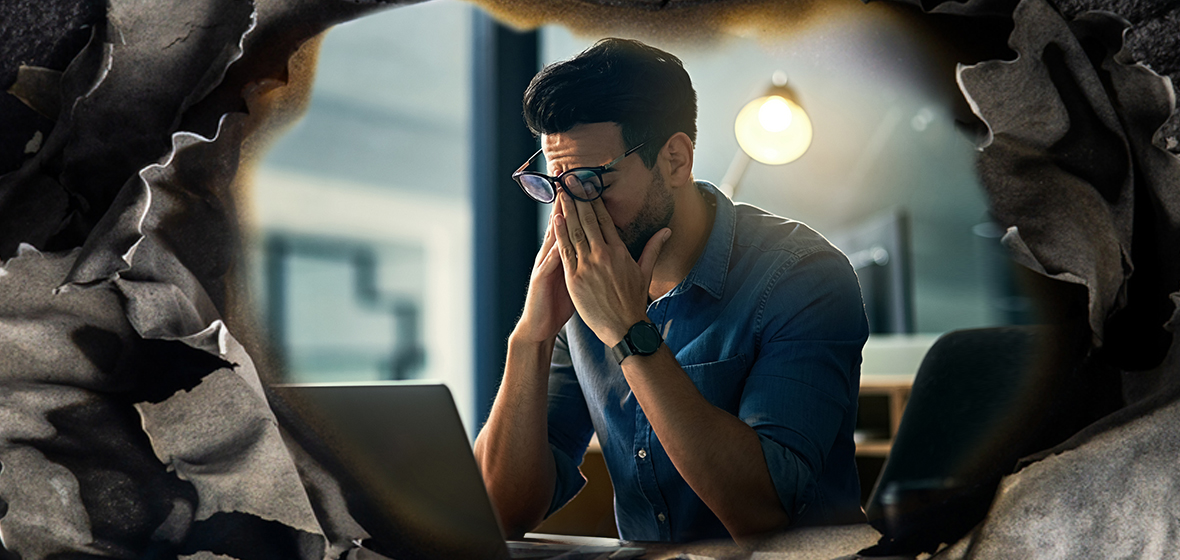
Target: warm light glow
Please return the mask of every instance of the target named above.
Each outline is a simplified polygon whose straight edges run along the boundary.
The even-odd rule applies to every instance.
[[[788,163],[797,159],[805,153],[811,143],[812,135],[812,126],[808,116],[799,105],[789,98],[775,95],[756,99],[747,104],[739,113],[735,123],[735,133],[740,147],[752,158],[762,163],[774,165]]]
[[[770,132],[781,132],[791,125],[792,114],[786,100],[779,96],[771,96],[760,107],[758,113],[759,122],[763,128]]]

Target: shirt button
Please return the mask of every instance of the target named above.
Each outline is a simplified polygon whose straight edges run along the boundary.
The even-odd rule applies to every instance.
[[[637,454],[640,459],[642,459],[646,458],[647,454],[647,453],[644,449],[640,449]]]
[[[665,522],[666,518],[666,517],[663,513],[659,513],[657,516],[658,521],[662,523],[663,522]]]

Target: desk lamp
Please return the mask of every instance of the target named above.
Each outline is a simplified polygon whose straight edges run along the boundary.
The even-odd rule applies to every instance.
[[[781,71],[776,71],[772,77],[772,83],[765,94],[745,104],[735,120],[735,134],[740,147],[722,181],[721,190],[733,198],[751,159],[770,165],[780,165],[794,161],[804,154],[810,145],[812,138],[812,124],[807,114],[797,101],[798,97],[792,88],[787,85],[787,75]]]

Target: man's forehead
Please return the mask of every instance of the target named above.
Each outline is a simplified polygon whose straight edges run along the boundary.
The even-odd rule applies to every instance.
[[[599,158],[623,149],[623,141],[620,127],[616,123],[610,122],[598,123],[578,124],[567,131],[551,134],[542,134],[541,139],[542,148],[547,160],[552,161],[565,159],[588,158]]]

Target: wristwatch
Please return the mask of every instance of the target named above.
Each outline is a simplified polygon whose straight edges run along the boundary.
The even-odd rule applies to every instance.
[[[661,335],[653,323],[646,321],[640,321],[630,327],[620,343],[611,348],[611,354],[620,365],[625,358],[632,355],[650,355],[655,353],[663,342]]]

